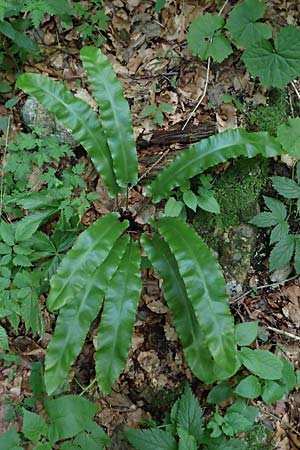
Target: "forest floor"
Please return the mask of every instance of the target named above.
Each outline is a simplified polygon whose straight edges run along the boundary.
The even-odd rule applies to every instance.
[[[149,0],[112,0],[106,2],[105,9],[109,18],[102,48],[112,63],[130,104],[138,147],[140,178],[150,177],[158,168],[152,164],[160,158],[162,166],[177,151],[204,136],[241,126],[246,127],[247,113],[259,105],[268,105],[269,92],[252,79],[241,61],[239,50],[220,64],[212,63],[207,71],[207,64],[192,56],[187,47],[186,31],[192,19],[206,12],[217,12],[214,0],[169,0],[159,16],[154,13],[154,2]],[[126,449],[126,443],[120,441],[118,431],[128,427],[136,427],[145,419],[161,420],[181,391],[185,382],[189,381],[203,406],[210,388],[194,378],[184,358],[181,346],[174,329],[172,318],[161,293],[161,281],[152,269],[144,271],[144,285],[126,369],[108,396],[101,395],[93,384],[87,391],[100,407],[97,419],[113,437],[115,449]],[[254,320],[259,322],[260,331],[265,333],[267,341],[259,343],[259,348],[270,349],[275,347],[298,368],[300,353],[299,345],[300,307],[300,279],[290,274],[291,279],[273,283],[270,279],[267,254],[259,265],[253,260],[250,272],[239,293],[230,299],[232,311],[237,322]],[[0,360],[0,432],[6,431],[12,424],[20,430],[20,417],[12,413],[31,395],[29,381],[31,362],[44,359],[46,347],[54,328],[54,318],[45,311],[46,333],[42,340],[26,333],[21,326],[18,336],[13,330],[9,330],[9,343],[11,350],[19,355],[19,361],[11,364]],[[42,48],[43,59],[38,62],[29,59],[19,71],[40,73],[64,82],[73,93],[79,89],[91,94],[79,57],[82,41],[77,30],[63,31],[54,17],[49,17],[42,24],[35,37]],[[272,429],[274,448],[285,450],[300,449],[300,390],[295,390],[282,400],[268,406],[258,401],[261,421]],[[94,376],[93,330],[91,333],[72,371],[71,392],[79,393],[90,384]],[[275,29],[288,23],[299,25],[299,1],[267,1],[266,18]],[[11,125],[11,137],[24,129],[18,112],[26,97],[24,93],[17,91],[18,103],[14,108]],[[153,116],[145,117],[145,108],[149,105],[157,105],[170,104],[173,112],[165,112],[160,126]],[[96,210],[90,209],[83,217],[82,221],[86,226],[93,222]],[[290,176],[291,170],[282,161],[273,165],[277,172],[281,170]],[[223,94],[233,95],[240,103],[242,108],[231,102],[222,103]],[[17,74],[7,71],[2,77],[12,85]],[[293,88],[288,86],[285,94],[287,101],[295,95]],[[142,191],[142,186],[132,194],[132,202],[137,201]],[[235,2],[227,1],[223,13],[225,17]],[[3,117],[11,113],[4,105],[0,105],[0,112]],[[259,233],[255,249],[265,246]],[[198,107],[193,111],[205,88],[206,94]],[[252,129],[259,129],[259,124],[253,123]]]

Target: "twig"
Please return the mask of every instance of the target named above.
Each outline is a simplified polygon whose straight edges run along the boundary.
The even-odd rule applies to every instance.
[[[296,341],[300,341],[300,337],[293,334],[289,332],[282,330],[280,330],[270,326],[265,327],[270,330],[275,332],[275,333],[283,335],[291,339]]]
[[[292,81],[291,83],[295,91],[296,95],[300,101],[300,94],[294,82]]]
[[[232,304],[234,304],[238,302],[249,295],[250,294],[255,291],[272,287],[277,287],[286,283],[297,278],[299,276],[297,275],[294,276],[289,278],[281,281],[279,282],[275,282],[270,284],[254,287],[250,289],[236,298],[234,298],[229,302]]]
[[[138,183],[148,175],[160,162],[166,155],[170,152],[171,148],[169,148],[152,164],[138,179],[137,183]]]
[[[182,128],[182,130],[184,130],[190,121],[196,111],[199,107],[206,95],[209,81],[210,68],[211,64],[211,57],[209,57],[208,60],[206,72],[205,82],[202,94],[196,105],[186,121]],[[226,0],[218,13],[219,17],[223,12],[228,2],[228,0]],[[209,43],[211,43],[213,39],[210,39]]]

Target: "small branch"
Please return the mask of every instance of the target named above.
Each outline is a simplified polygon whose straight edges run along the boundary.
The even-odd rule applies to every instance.
[[[280,330],[270,326],[267,326],[266,328],[276,333],[287,337],[291,339],[296,341],[300,341],[300,337],[293,334],[289,332],[282,330]]]
[[[168,148],[155,162],[155,163],[152,164],[139,178],[137,182],[137,184],[149,174],[161,161],[170,151],[172,149]]]
[[[300,94],[294,82],[292,81],[291,83],[295,91],[296,95],[300,101]]]

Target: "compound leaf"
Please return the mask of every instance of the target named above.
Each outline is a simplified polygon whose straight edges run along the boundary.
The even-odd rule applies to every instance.
[[[181,220],[177,218],[164,217],[153,223],[168,244],[178,264],[179,271],[183,279],[187,293],[195,312],[196,317],[204,334],[205,340],[217,366],[229,372],[234,373],[236,369],[237,354],[234,333],[234,326],[232,316],[230,312],[225,283],[219,264],[203,240],[198,236],[194,230]]]
[[[158,428],[147,430],[129,430],[124,433],[129,442],[138,450],[176,450],[178,449],[176,440],[171,434],[165,431]]]
[[[84,68],[87,72],[89,80],[92,86],[95,98],[100,108],[102,126],[113,160],[113,165],[117,183],[122,189],[129,184],[135,185],[137,181],[137,170],[138,170],[136,149],[130,110],[128,103],[124,96],[122,86],[117,78],[112,66],[107,57],[98,49],[94,47],[84,47],[80,53]]]
[[[47,348],[45,366],[45,382],[48,394],[51,395],[67,376],[71,365],[79,353],[81,349],[91,324],[98,314],[103,302],[103,297],[111,279],[114,273],[117,269],[118,265],[128,243],[128,238],[125,236],[118,239],[105,260],[94,272],[89,278],[88,282],[83,291],[78,291],[74,296],[71,302],[64,305],[61,309],[57,319],[54,334]]]
[[[126,362],[126,358],[130,348],[135,317],[141,289],[141,284],[140,267],[141,259],[138,242],[130,242],[128,246],[117,270],[112,278],[104,300],[104,306],[98,333],[98,346],[96,354],[96,374],[98,383],[101,389],[105,393],[109,393],[113,384],[117,379],[124,368]]]
[[[34,95],[43,106],[56,115],[59,120],[68,128],[71,129],[74,136],[86,150],[90,156],[94,164],[96,169],[103,178],[111,196],[115,196],[118,191],[115,175],[113,171],[113,165],[111,156],[103,130],[96,114],[87,103],[71,94],[62,83],[54,82],[49,78],[36,74],[22,74],[17,81],[16,86],[29,94]]]
[[[119,213],[110,213],[96,221],[96,222],[80,235],[72,248],[63,259],[56,273],[51,279],[50,283],[51,287],[47,302],[47,307],[52,311],[60,308],[70,301],[73,301],[74,296],[88,285],[89,278],[107,257],[114,243],[128,225],[127,221],[121,223],[118,221]]]
[[[266,40],[262,40],[252,45],[246,49],[242,57],[247,69],[253,77],[259,77],[262,85],[267,88],[271,87],[276,87],[283,90],[289,82],[299,75],[300,71],[300,49],[299,45],[300,37],[300,29],[289,25],[282,28],[278,34],[273,47],[270,41]]]
[[[173,314],[176,330],[182,343],[185,357],[193,374],[206,383],[211,385],[216,379],[213,370],[213,361],[206,345],[202,331],[196,318],[194,310],[190,301],[187,295],[186,289],[179,271],[177,262],[168,245],[164,240],[154,232],[151,239],[147,234],[143,234],[141,241],[147,255],[154,267],[163,279],[163,290],[166,301]]]
[[[263,132],[255,133],[249,133],[242,129],[236,129],[227,131],[203,140],[193,145],[189,148],[181,153],[171,164],[162,171],[147,189],[147,196],[153,196],[153,201],[157,202],[164,198],[168,197],[170,192],[174,187],[182,185],[186,180],[199,174],[210,167],[226,161],[231,158],[235,158],[239,156],[253,157],[259,154],[266,157],[271,157],[282,153],[282,149],[279,143],[267,133]]]
[[[187,34],[187,38],[188,46],[192,53],[192,54],[197,56],[201,59],[204,60],[210,57],[221,63],[232,51],[230,43],[227,38],[218,31],[218,30],[222,28],[224,24],[224,19],[220,16],[207,13],[192,21]]]
[[[255,22],[263,16],[266,8],[265,4],[259,0],[245,0],[235,6],[229,15],[226,23],[226,27],[237,45],[243,48],[249,47],[262,39],[268,39],[272,37],[272,28],[267,24]]]
[[[275,177],[271,177],[272,183],[277,192],[281,195],[286,198],[300,198],[300,185],[293,180],[286,177],[274,176]]]
[[[294,235],[288,235],[278,242],[276,244],[272,250],[270,254],[269,263],[269,270],[272,271],[283,267],[288,264],[292,257],[294,252],[295,248],[296,239]]]
[[[277,138],[281,144],[284,149],[286,150],[289,155],[299,158],[300,156],[300,117],[288,119],[287,123],[280,125],[277,130]]]

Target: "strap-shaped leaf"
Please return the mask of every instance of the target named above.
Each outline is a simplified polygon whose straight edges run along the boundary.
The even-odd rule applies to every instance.
[[[22,74],[17,81],[16,86],[29,94],[34,95],[43,106],[56,115],[57,118],[67,127],[71,130],[74,136],[86,150],[91,158],[97,171],[101,174],[111,196],[115,196],[118,190],[114,173],[111,155],[107,143],[100,121],[95,113],[87,103],[76,97],[70,92],[66,88],[62,83],[52,81],[50,78],[42,76],[38,74]]]
[[[98,49],[94,47],[84,47],[80,53],[83,64],[93,89],[94,96],[100,108],[101,121],[106,138],[112,155],[114,171],[117,179],[117,183],[121,188],[125,188],[129,184],[135,185],[137,181],[137,173],[138,169],[136,148],[130,111],[128,103],[124,96],[122,86],[117,78],[113,68],[107,57]]]
[[[202,330],[208,347],[217,365],[229,372],[235,372],[237,355],[234,333],[234,325],[233,318],[230,312],[226,291],[226,285],[219,264],[207,246],[191,227],[178,218],[163,217],[153,224],[155,225],[166,241],[175,257],[189,297]]]
[[[94,272],[92,276],[87,278],[86,286],[75,295],[71,302],[64,305],[61,309],[56,322],[55,332],[47,348],[45,366],[45,383],[48,394],[51,395],[67,376],[70,368],[81,349],[92,322],[96,317],[99,312],[103,302],[103,297],[107,289],[111,279],[118,266],[129,240],[128,236],[123,236],[117,240],[108,256],[105,260]]]
[[[188,297],[184,283],[179,271],[177,262],[167,243],[154,232],[151,238],[144,233],[141,241],[147,255],[154,267],[163,279],[163,290],[166,301],[174,316],[175,327],[183,346],[184,354],[191,369],[194,375],[206,383],[211,385],[216,379],[213,370],[214,363],[205,342],[203,334],[190,301]]]
[[[141,260],[138,242],[131,242],[127,248],[119,266],[112,279],[104,301],[104,306],[98,334],[98,348],[96,354],[96,375],[99,386],[104,393],[109,393],[110,389],[121,373],[125,366],[127,355],[131,344],[132,334],[141,288],[140,264]]]
[[[231,158],[235,158],[240,156],[253,157],[259,154],[266,157],[272,157],[282,153],[282,149],[278,141],[273,138],[267,133],[263,132],[257,133],[249,133],[242,129],[230,130],[200,141],[181,153],[174,161],[161,172],[148,188],[147,195],[153,197],[154,202],[157,202],[164,198],[168,197],[173,188],[180,185],[185,181],[190,178],[197,175],[210,167],[226,161]]]
[[[118,217],[118,213],[111,213],[99,219],[85,231],[81,234],[72,248],[63,259],[56,273],[52,278],[50,283],[51,287],[47,302],[47,308],[51,311],[61,308],[70,301],[72,302],[75,295],[85,287],[89,277],[93,274],[95,270],[106,258],[115,242],[128,225],[128,221],[119,222]]]

